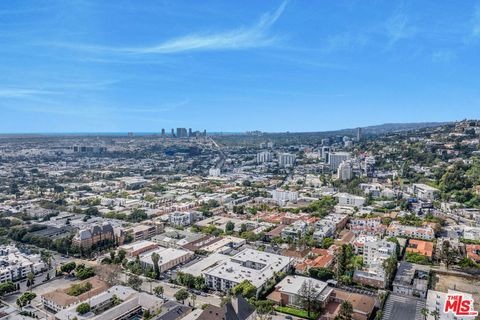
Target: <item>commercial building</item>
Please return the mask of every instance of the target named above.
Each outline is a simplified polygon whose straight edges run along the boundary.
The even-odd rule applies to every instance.
[[[151,241],[143,240],[141,241],[135,242],[124,245],[119,248],[122,249],[126,251],[128,257],[135,257],[146,252],[148,252],[155,249],[159,247],[160,246],[156,243]]]
[[[154,264],[152,260],[152,254],[155,253],[159,255],[159,260],[158,264],[160,273],[167,271],[172,268],[176,267],[178,265],[189,261],[193,256],[193,252],[181,249],[169,248],[158,248],[147,252],[140,255],[140,262],[143,268],[154,268]]]
[[[429,275],[430,272],[429,267],[421,265],[415,264],[410,263],[405,261],[401,261],[398,267],[397,272],[395,278],[393,282],[393,292],[398,294],[422,298],[426,298],[428,289],[428,285]]]
[[[152,315],[160,312],[164,300],[145,293],[140,293],[128,287],[122,286],[114,286],[107,290],[88,299],[88,303],[90,306],[90,312],[80,315],[76,310],[78,304],[73,305],[55,314],[55,320],[61,320],[82,319],[103,320],[134,319],[141,316],[147,309]]]

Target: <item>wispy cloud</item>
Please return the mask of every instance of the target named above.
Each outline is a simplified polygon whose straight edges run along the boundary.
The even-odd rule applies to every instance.
[[[59,94],[59,92],[47,90],[34,89],[20,88],[0,88],[0,98],[25,98],[42,96],[46,95],[50,95]]]
[[[96,53],[109,53],[138,55],[159,54],[168,54],[192,51],[225,50],[241,49],[268,46],[274,43],[278,38],[269,34],[269,31],[272,26],[280,17],[286,8],[287,2],[285,1],[274,11],[263,14],[257,23],[249,27],[240,27],[235,29],[217,33],[204,34],[196,33],[168,40],[152,46],[136,47],[117,47],[72,43],[53,43],[52,45],[74,50],[86,51]]]
[[[480,4],[477,4],[475,8],[473,17],[472,22],[473,25],[472,34],[475,37],[480,37]]]
[[[330,36],[326,40],[325,50],[328,52],[343,51],[349,51],[354,50],[358,48],[363,47],[367,44],[369,40],[369,36],[365,33],[356,33],[346,32],[348,33],[343,33]]]
[[[392,16],[387,20],[386,26],[386,33],[389,40],[388,44],[389,48],[399,41],[413,36],[415,32],[415,28],[411,25],[408,17],[405,11],[404,4],[401,4],[396,10]]]

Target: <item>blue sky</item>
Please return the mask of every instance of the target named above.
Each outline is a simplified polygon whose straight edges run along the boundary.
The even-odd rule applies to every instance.
[[[98,1],[94,0],[30,1],[0,1],[0,132],[66,132],[159,131],[163,128],[189,127],[211,131],[319,131],[392,122],[443,121],[480,117],[480,1],[304,1],[230,1],[132,0]]]

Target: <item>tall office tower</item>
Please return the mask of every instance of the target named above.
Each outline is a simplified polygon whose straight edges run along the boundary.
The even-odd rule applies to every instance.
[[[327,162],[329,159],[330,147],[328,146],[323,146],[321,150],[321,157],[323,161]]]
[[[177,136],[178,138],[182,138],[187,137],[187,129],[185,128],[177,128]]]
[[[295,162],[296,158],[296,156],[292,154],[286,153],[281,153],[283,154],[279,154],[278,161],[280,166],[284,167],[289,166],[293,166]]]
[[[362,137],[362,128],[358,127],[360,128],[357,128],[357,141],[360,141]]]
[[[192,132],[192,128],[189,128],[188,135],[190,137],[192,137],[193,136]]]
[[[165,130],[166,129],[162,128],[161,133],[162,136],[165,136]]]
[[[350,159],[350,153],[346,152],[330,152],[329,155],[329,160],[328,162],[332,171],[336,171],[338,168],[341,162]]]
[[[348,160],[341,162],[339,166],[337,171],[337,175],[338,179],[344,181],[351,180],[353,175],[353,168],[352,163]]]
[[[257,163],[261,163],[270,162],[273,160],[273,157],[271,153],[267,151],[265,151],[263,152],[257,153]]]
[[[204,130],[203,135],[205,138],[207,136],[207,132],[205,128]]]
[[[174,137],[175,137],[175,132],[173,128],[171,130],[171,136]]]
[[[331,141],[327,138],[323,139],[321,141],[322,146],[329,146],[330,142]]]

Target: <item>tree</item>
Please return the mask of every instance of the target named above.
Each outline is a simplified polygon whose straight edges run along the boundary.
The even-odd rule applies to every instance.
[[[16,304],[21,308],[22,308],[27,305],[30,304],[31,301],[36,298],[36,294],[32,292],[28,291],[24,293],[16,300]]]
[[[87,303],[82,303],[77,306],[76,311],[78,314],[83,315],[89,312],[91,309],[90,305]]]
[[[164,288],[162,286],[158,286],[153,289],[153,290],[155,294],[156,295],[163,298]]]
[[[393,256],[383,261],[382,266],[387,276],[387,279],[388,283],[392,283],[390,282],[392,281],[397,269],[397,258],[394,256]]]
[[[305,280],[302,284],[298,293],[299,298],[302,305],[307,311],[308,316],[310,319],[311,312],[315,303],[317,300],[319,293],[316,289],[314,284],[312,280]]]
[[[247,299],[248,299],[255,296],[257,291],[257,288],[251,284],[251,282],[247,280],[244,280],[233,288],[232,291],[234,295],[240,295]]]
[[[205,280],[202,275],[195,277],[194,284],[195,289],[203,291],[206,287]]]
[[[155,274],[155,278],[158,279],[159,279],[160,275],[159,260],[160,257],[158,253],[154,252],[153,254],[152,252],[151,258],[154,265]]]
[[[62,266],[61,267],[61,271],[65,273],[71,273],[76,268],[76,264],[73,260],[72,262],[67,263]]]
[[[187,290],[185,289],[181,289],[175,293],[174,296],[177,301],[182,301],[182,305],[184,303],[185,299],[187,299],[189,296],[189,294]]]
[[[443,241],[442,246],[441,258],[444,262],[447,269],[448,269],[450,265],[454,264],[457,259],[458,255],[458,251],[454,248],[453,248],[448,240],[444,240],[446,241]]]
[[[229,233],[233,232],[235,225],[232,221],[229,220],[226,224],[225,228],[225,232],[228,233]]]
[[[338,316],[336,318],[338,317],[339,320],[350,320],[352,319],[353,309],[351,302],[347,301],[343,301],[345,302],[342,302]]]
[[[346,247],[347,246],[344,245],[340,246],[339,251],[337,255],[337,259],[336,274],[337,280],[341,280],[340,279],[344,274],[345,273],[348,261],[347,260],[347,254]]]
[[[92,277],[95,275],[95,271],[93,267],[88,267],[83,264],[79,264],[75,269],[75,276],[80,280],[84,280]]]
[[[116,254],[114,250],[111,250],[110,253],[110,260],[112,263],[116,260],[115,259]]]
[[[436,310],[432,310],[430,314],[434,317],[435,320],[438,320],[439,319],[439,315],[440,315],[438,311]]]
[[[328,249],[333,243],[334,245],[334,239],[333,239],[330,237],[325,237],[322,241],[321,246],[324,249]]]
[[[127,285],[131,287],[133,289],[139,291],[143,282],[141,278],[136,275],[130,275],[129,279],[128,277]]]
[[[97,266],[95,272],[99,278],[107,283],[111,286],[114,286],[119,284],[120,280],[120,276],[122,271],[121,266],[113,264],[109,264],[111,265],[103,265]]]
[[[273,302],[269,300],[260,300],[255,303],[257,314],[257,319],[260,320],[266,320],[270,318],[270,315],[273,310]]]
[[[11,281],[6,281],[8,282],[1,283],[0,286],[0,296],[2,296],[7,293],[13,292],[17,290],[17,286]]]

